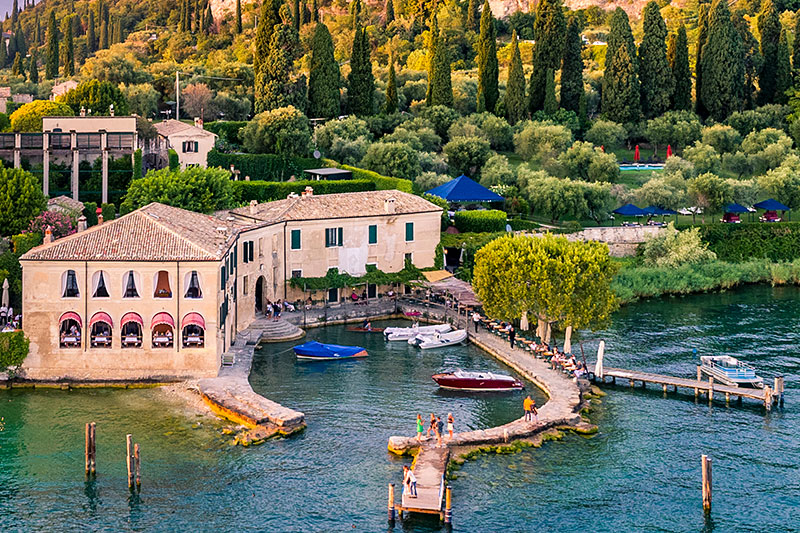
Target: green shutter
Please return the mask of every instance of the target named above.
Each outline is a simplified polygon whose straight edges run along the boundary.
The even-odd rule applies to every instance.
[[[368,239],[369,237],[368,243],[371,244],[376,244],[377,242],[377,225],[370,225],[369,228]]]
[[[326,247],[330,247],[331,246],[330,237],[331,233],[331,229],[326,229],[325,232],[325,245]]]
[[[337,245],[339,246],[343,246],[343,229],[344,228],[340,227],[338,229],[338,240]]]
[[[292,229],[291,232],[291,250],[297,250],[301,249],[301,229]],[[327,241],[326,244],[327,247]],[[326,235],[327,237],[327,232]]]
[[[405,239],[407,242],[415,240],[414,239],[414,223],[412,222],[407,222],[405,226]]]

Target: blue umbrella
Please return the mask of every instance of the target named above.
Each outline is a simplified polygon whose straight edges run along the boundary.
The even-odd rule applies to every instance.
[[[674,215],[678,213],[673,210],[669,209],[665,209],[657,206],[649,206],[643,209],[645,211],[649,214],[666,216],[667,215]]]
[[[613,213],[625,216],[643,216],[647,215],[651,213],[632,204],[628,203],[613,211]]]
[[[764,201],[754,204],[754,207],[758,209],[762,209],[770,211],[787,211],[791,208],[773,199],[769,199]]]
[[[733,203],[725,207],[725,212],[730,213],[746,213],[750,211],[745,207],[737,203]]]
[[[452,202],[500,202],[505,201],[503,197],[495,193],[464,175],[459,176],[459,177],[426,192]]]

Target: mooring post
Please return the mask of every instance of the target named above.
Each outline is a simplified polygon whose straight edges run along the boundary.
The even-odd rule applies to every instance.
[[[769,411],[771,410],[772,402],[772,391],[771,389],[767,384],[764,388],[764,401],[766,410]]]
[[[725,396],[726,405],[729,405],[730,401],[730,393],[726,391]]]
[[[703,508],[705,512],[710,512],[712,501],[712,460],[706,455],[702,455],[701,459],[702,473],[702,492]]]
[[[662,387],[663,394],[666,395],[667,393],[667,384],[663,384]]]
[[[452,524],[452,506],[451,487],[448,485],[445,492],[445,505],[444,524]]]
[[[395,520],[395,511],[394,492],[395,486],[393,483],[389,483],[388,488],[388,521],[392,524]]]
[[[141,484],[140,454],[140,446],[137,442],[134,446],[135,473],[135,481],[137,490],[140,490]]]
[[[91,441],[90,460],[90,472],[92,476],[96,475],[96,423],[91,421],[90,426]]]
[[[782,407],[784,403],[783,399],[784,395],[784,378],[781,376],[774,378],[774,388],[775,398],[778,402],[781,407]]]
[[[126,438],[126,462],[128,485],[129,489],[133,489],[134,480],[133,476],[132,447],[132,435],[127,433]]]
[[[697,369],[697,381],[700,382],[701,380],[701,368],[698,364]],[[696,387],[694,388],[695,398],[697,398],[699,394],[699,389],[700,388]]]
[[[713,402],[714,386],[714,380],[713,376],[709,376],[709,382],[708,397],[709,404],[710,406]]]
[[[90,467],[91,461],[90,457],[91,453],[91,427],[90,423],[86,423],[85,426],[85,474],[88,476],[90,473]]]

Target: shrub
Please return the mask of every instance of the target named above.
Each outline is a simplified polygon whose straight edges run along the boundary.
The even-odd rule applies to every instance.
[[[248,152],[255,153],[273,153],[284,156],[305,156],[308,152],[311,139],[311,133],[307,117],[293,106],[289,106],[264,112],[255,116],[242,131],[243,143]]]
[[[413,179],[421,173],[421,168],[418,153],[406,144],[394,142],[387,143],[375,143],[369,146],[365,155],[361,162],[361,166],[365,167],[380,174],[390,176],[401,176]]]
[[[716,254],[708,249],[708,245],[702,241],[698,228],[693,228],[677,232],[672,221],[663,232],[646,240],[639,248],[646,265],[651,266],[670,267],[674,268],[684,264],[693,264],[709,262],[716,259]]]
[[[474,210],[470,211],[457,211],[454,215],[454,223],[459,232],[466,233],[478,233],[497,232],[505,230],[507,216],[504,211],[496,210]]]
[[[69,105],[61,103],[53,102],[46,100],[37,100],[23,105],[12,113],[10,117],[11,129],[16,132],[41,132],[43,127],[43,117],[48,116],[73,116],[73,112]]]
[[[168,168],[171,170],[178,170],[180,166],[179,157],[178,153],[173,149],[170,148],[168,152]]]
[[[623,125],[611,121],[599,119],[594,122],[591,127],[584,136],[585,140],[597,146],[604,146],[608,151],[621,148],[626,138],[627,133]]]
[[[197,212],[207,213],[232,207],[234,203],[232,183],[229,171],[217,168],[207,168],[192,167],[182,170],[165,169],[148,172],[145,177],[133,180],[121,205],[121,213],[124,214],[139,208],[152,202],[156,202]]]
[[[494,185],[516,185],[516,174],[510,165],[506,156],[497,154],[490,157],[486,162],[481,171],[480,184],[488,188]]]
[[[433,124],[435,132],[443,139],[447,138],[447,134],[448,130],[454,121],[458,119],[459,116],[457,112],[449,107],[441,105],[426,107],[420,112],[420,117],[427,119]]]
[[[506,120],[491,113],[485,112],[470,115],[459,119],[449,128],[448,135],[450,139],[462,136],[476,136],[481,137],[489,141],[491,148],[495,150],[509,150],[513,148],[513,130]]]
[[[87,223],[87,227],[90,227],[96,225],[98,221],[96,210],[98,205],[94,202],[84,202],[84,208],[82,213],[86,218]]]
[[[350,116],[341,120],[331,120],[320,126],[315,129],[315,137],[317,145],[322,151],[327,152],[331,149],[335,140],[340,139],[347,141],[354,141],[363,137],[368,141],[372,141],[372,134],[369,129],[366,121],[355,116]]]
[[[29,340],[22,331],[15,331],[13,332],[4,332],[0,333],[0,370],[4,371],[12,367],[18,367],[23,363],[29,352]]]
[[[697,141],[694,145],[686,148],[683,153],[685,159],[689,161],[694,167],[698,173],[718,172],[721,165],[721,159],[719,154],[710,146]]]
[[[515,152],[521,156],[527,161],[534,159],[540,161],[556,157],[563,152],[572,144],[573,140],[570,130],[563,126],[545,122],[538,122],[532,121],[525,124],[519,132],[514,135]]]
[[[204,124],[204,128],[213,133],[217,134],[220,141],[233,145],[242,145],[241,130],[249,123],[245,121],[216,121]]]
[[[232,182],[232,188],[234,196],[239,203],[246,203],[252,200],[263,202],[284,199],[291,193],[301,194],[307,186],[312,186],[315,195],[350,192],[371,191],[376,189],[375,183],[369,180],[355,179],[353,180],[321,181],[306,180],[291,182],[245,181]]]
[[[16,234],[27,228],[32,219],[46,209],[47,203],[42,191],[39,179],[29,172],[19,169],[13,169],[3,168],[0,164],[0,235],[11,235]]]
[[[541,226],[535,222],[529,220],[514,218],[508,221],[509,224],[514,231],[528,231],[535,230]]]
[[[53,238],[60,238],[75,233],[77,230],[73,219],[65,213],[60,211],[44,211],[39,215],[32,219],[27,229],[28,233],[37,233],[44,236],[47,226],[51,228]]]
[[[422,172],[414,181],[417,189],[423,192],[428,191],[445,183],[451,180],[451,176],[444,174],[438,174],[434,172]]]
[[[231,165],[240,172],[240,180],[247,176],[256,180],[283,181],[293,175],[298,177],[302,176],[304,170],[325,166],[325,162],[310,158],[286,158],[273,154],[229,154],[220,152],[212,149],[208,154],[207,161],[208,167],[219,167],[225,169],[229,169]]]
[[[576,141],[570,148],[558,157],[558,161],[569,178],[595,182],[614,182],[618,180],[620,172],[616,157],[613,153],[606,153],[598,147],[594,147],[590,142]]]
[[[716,224],[699,226],[699,234],[703,241],[707,243],[710,250],[716,253],[719,260],[732,261],[745,261],[755,258],[769,259],[771,261],[791,261],[800,258],[800,223],[794,222],[774,224],[749,223],[735,224]]]
[[[698,116],[689,111],[669,111],[658,117],[647,122],[645,135],[650,142],[656,145],[670,145],[674,148],[681,148],[687,146],[700,139],[702,125]]]
[[[43,242],[43,234],[39,233],[21,233],[11,237],[13,248],[13,253],[18,256],[22,255],[34,247],[41,245]]]
[[[413,184],[411,180],[407,179],[385,176],[381,175],[376,172],[346,165],[339,165],[339,168],[351,171],[354,178],[368,180],[375,184],[377,190],[396,190],[411,193],[413,192]]]
[[[101,206],[104,222],[113,221],[116,217],[116,206],[112,203],[105,203]]]
[[[78,114],[83,107],[87,114],[96,115],[110,115],[110,105],[113,105],[115,114],[121,116],[129,114],[128,102],[117,84],[106,81],[100,81],[96,79],[91,79],[82,83],[59,98],[58,102],[70,106],[74,114]]]
[[[719,154],[723,154],[735,152],[741,143],[742,139],[741,135],[733,127],[720,124],[716,124],[702,129],[702,142],[713,147]]]

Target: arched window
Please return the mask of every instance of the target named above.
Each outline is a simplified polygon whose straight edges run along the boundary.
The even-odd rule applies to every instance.
[[[202,291],[200,285],[199,276],[197,271],[192,271],[186,274],[184,284],[187,287],[185,295],[185,298],[190,299],[198,299],[202,298]]]
[[[154,298],[171,298],[172,294],[168,271],[157,271],[154,281]]]
[[[183,346],[185,348],[202,348],[204,344],[205,323],[203,317],[198,313],[192,312],[185,315],[181,323]]]
[[[142,346],[142,339],[143,321],[141,316],[134,312],[127,312],[122,318],[120,322],[121,326],[121,346],[124,348],[137,348]]]
[[[98,312],[93,315],[89,323],[90,331],[90,340],[92,348],[103,347],[111,347],[112,341],[113,320],[111,318],[106,312]]]
[[[80,316],[76,313],[71,311],[63,314],[59,320],[59,347],[66,348],[81,347],[81,342],[82,322]]]
[[[175,328],[174,321],[170,314],[165,312],[158,312],[153,318],[151,323],[152,337],[152,342],[153,348],[172,348],[174,345],[173,333]]]
[[[138,298],[140,297],[138,289],[139,283],[139,278],[138,274],[131,270],[127,272],[124,276],[123,283],[123,298]]]
[[[107,273],[103,271],[98,271],[93,274],[92,278],[93,292],[93,298],[106,298],[110,297],[107,284]]]
[[[62,297],[67,298],[76,298],[80,296],[80,292],[78,286],[77,279],[75,271],[70,269],[62,274]]]

